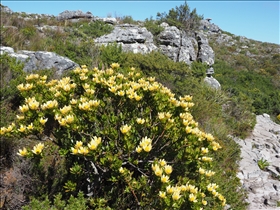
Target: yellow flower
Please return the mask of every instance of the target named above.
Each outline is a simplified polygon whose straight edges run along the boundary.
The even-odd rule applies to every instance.
[[[17,115],[16,116],[18,120],[23,120],[25,118],[24,115],[19,115],[21,116]]]
[[[199,172],[201,175],[205,174],[205,169],[201,168],[199,168]]]
[[[30,101],[28,104],[30,109],[33,110],[37,110],[39,107],[39,102],[34,99],[35,100]]]
[[[175,200],[176,200],[180,199],[181,195],[180,196],[180,192],[176,191],[172,194],[172,199]]]
[[[17,153],[18,155],[23,157],[27,155],[27,151],[28,152],[26,148],[24,147],[23,149],[19,149],[19,152]]]
[[[83,155],[87,155],[89,151],[88,152],[88,148],[84,147],[80,147],[78,150],[78,153]]]
[[[124,171],[123,167],[121,167],[120,166],[119,171],[122,175],[124,172]]]
[[[216,173],[210,170],[209,170],[205,172],[205,175],[208,177],[210,177],[214,175]]]
[[[101,101],[95,100],[90,100],[89,102],[90,106],[97,107],[99,106],[100,102]]]
[[[77,100],[75,99],[71,99],[70,103],[73,105],[77,104]]]
[[[83,144],[83,142],[81,141],[76,141],[75,148],[77,148],[77,149],[81,147]]]
[[[44,148],[44,144],[40,143],[38,145],[34,146],[32,151],[33,153],[38,155],[39,154],[41,153],[43,148]]]
[[[166,165],[164,168],[165,173],[167,174],[171,174],[173,169],[172,170],[172,166],[170,165]]]
[[[131,129],[131,126],[129,126],[126,124],[124,125],[120,128],[120,129],[123,134],[124,134],[128,133]]]
[[[134,93],[133,97],[134,97],[136,101],[138,101],[142,99],[142,96],[137,95],[137,93]]]
[[[86,111],[90,109],[90,104],[87,102],[83,102],[85,103],[79,104],[79,109],[81,110],[85,110]]]
[[[207,201],[206,200],[202,200],[202,203],[204,206],[207,205]]]
[[[158,113],[158,118],[161,120],[165,119],[165,114],[163,112],[159,112],[161,113]]]
[[[162,175],[161,178],[161,182],[165,183],[169,182],[169,177],[166,175]]]
[[[25,90],[25,88],[23,84],[21,84],[17,86],[17,89],[21,92]]]
[[[145,123],[145,119],[137,118],[136,121],[138,124],[144,124]]]
[[[172,194],[174,191],[174,187],[171,187],[169,184],[166,188],[166,192],[169,194]]]
[[[67,124],[67,122],[65,118],[62,118],[58,120],[59,124],[62,126],[66,126]]]
[[[32,130],[34,127],[33,128],[33,123],[32,123],[28,125],[27,128],[28,130]]]
[[[160,166],[162,166],[162,167],[166,165],[166,161],[164,159],[160,159],[159,162]]]
[[[160,191],[159,192],[159,197],[164,198],[166,198],[166,192]]]
[[[203,161],[207,162],[211,162],[213,159],[210,157],[203,156],[202,159]]]
[[[208,148],[206,148],[202,147],[201,150],[202,154],[207,154],[208,152]]]
[[[197,202],[197,200],[196,197],[197,199],[196,194],[195,196],[192,192],[190,195],[189,193],[189,201],[193,202]]]
[[[158,167],[157,167],[154,172],[156,176],[162,176],[162,169]]]
[[[73,152],[71,153],[75,155],[78,154],[78,149],[77,148],[73,148],[72,146],[71,151]]]
[[[22,125],[20,125],[20,129],[19,127],[18,131],[23,132],[26,130],[26,126]]]
[[[97,146],[101,143],[101,137],[96,137],[96,136],[92,138],[91,139],[91,140],[89,144],[88,145],[89,149],[92,150],[96,150]]]
[[[28,105],[22,105],[24,106],[19,106],[20,111],[23,113],[29,110],[29,109]]]
[[[66,123],[71,124],[74,120],[74,116],[72,115],[68,115],[65,117]]]
[[[151,144],[147,144],[142,147],[145,152],[150,152],[152,148],[152,145]]]
[[[47,123],[48,118],[44,118],[42,116],[39,120],[39,122],[43,125],[45,125],[46,121]]]
[[[39,75],[37,74],[29,74],[31,75],[27,75],[25,79],[27,80],[38,79],[39,77]]]
[[[117,63],[112,63],[111,66],[112,69],[117,68],[119,68],[121,66]]]
[[[137,145],[136,152],[139,153],[142,151],[142,147],[138,146]]]
[[[121,90],[116,93],[120,96],[124,96],[125,94],[126,93],[122,90]]]
[[[4,135],[6,132],[6,128],[5,127],[1,127],[0,131],[0,135]]]
[[[66,105],[62,108],[60,108],[60,111],[63,115],[66,114],[72,110],[72,109],[71,105],[66,106]]]

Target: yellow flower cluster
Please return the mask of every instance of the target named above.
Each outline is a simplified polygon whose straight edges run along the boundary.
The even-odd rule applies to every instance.
[[[82,99],[80,100],[81,102],[79,105],[79,109],[82,110],[87,111],[91,110],[92,106],[93,107],[95,108],[99,106],[100,102],[99,100],[92,100],[86,101]]]
[[[82,155],[86,156],[89,152],[89,150],[96,150],[96,149],[101,142],[101,137],[98,137],[94,136],[95,137],[91,138],[91,141],[86,145],[88,146],[83,146],[83,142],[81,141],[76,141],[76,143],[74,147],[71,147],[72,154],[77,155],[79,154]]]
[[[164,159],[161,159],[157,162],[159,163],[152,164],[152,170],[154,171],[155,175],[160,177],[161,178],[161,182],[164,183],[170,182],[169,181],[169,175],[172,173],[173,169],[171,165],[168,165]]]
[[[207,185],[207,189],[213,196],[218,198],[222,203],[222,206],[225,206],[226,202],[226,201],[225,197],[216,191],[216,190],[218,187],[218,185],[214,183],[211,183]]]
[[[142,138],[141,142],[140,143],[138,147],[137,145],[136,152],[140,153],[143,149],[145,152],[150,152],[152,148],[152,140],[146,136],[147,137]]]
[[[1,127],[0,131],[0,135],[3,135],[11,132],[11,130],[12,132],[15,126],[15,124],[13,123],[7,127]]]

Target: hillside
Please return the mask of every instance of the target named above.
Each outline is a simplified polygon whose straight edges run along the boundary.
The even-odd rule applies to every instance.
[[[204,132],[211,133],[223,149],[211,156],[216,160],[211,166],[216,173],[210,181],[220,183],[221,194],[225,195],[227,202],[226,209],[246,209],[246,193],[242,190],[237,174],[240,155],[240,147],[234,140],[232,136],[244,139],[250,135],[256,123],[256,115],[267,113],[276,123],[280,122],[280,94],[280,45],[261,42],[234,35],[221,29],[216,25],[197,16],[195,27],[188,31],[180,23],[171,21],[163,15],[157,20],[147,19],[143,22],[134,20],[129,16],[118,18],[99,18],[90,13],[84,13],[80,11],[64,11],[57,16],[20,13],[15,13],[1,4],[1,121],[0,126],[7,126],[19,115],[18,107],[26,101],[17,88],[19,84],[24,83],[27,73],[37,73],[41,75],[48,75],[49,80],[69,76],[77,79],[70,71],[76,67],[86,65],[88,69],[99,68],[103,72],[112,67],[112,63],[119,63],[121,71],[127,73],[132,66],[144,77],[149,78],[153,77],[179,97],[187,95],[191,96],[194,103],[191,112],[200,129]],[[45,131],[43,136],[35,134],[24,137],[1,136],[1,177],[7,177],[1,189],[1,200],[0,207],[8,209],[19,209],[25,205],[27,209],[30,202],[29,198],[33,197],[42,201],[47,195],[52,203],[57,193],[63,193],[62,200],[70,196],[62,190],[64,182],[71,173],[67,171],[66,167],[61,169],[55,164],[63,164],[64,159],[60,156],[62,151],[56,149],[52,142],[47,142],[52,150],[50,159],[45,158],[41,166],[45,174],[36,174],[31,167],[26,168],[31,162],[15,157],[18,149],[38,142],[37,138],[42,139],[55,138],[51,133],[55,126]],[[107,199],[91,200],[84,200],[91,208],[102,209],[108,204],[113,204],[108,195]],[[218,90],[208,85],[203,81],[207,78],[206,71],[211,66],[215,69],[212,79],[216,79],[221,86]],[[140,188],[130,186],[125,192],[133,192],[121,201],[137,198],[131,188],[135,190]],[[208,199],[209,205],[203,209],[225,209],[220,207]],[[117,106],[102,110],[109,116],[112,109],[119,113]],[[108,93],[108,99],[101,98],[109,103],[113,96]],[[143,206],[148,204],[150,200],[142,198]],[[41,190],[37,196],[32,185]],[[118,120],[119,115],[115,115],[115,120],[107,121],[113,123]],[[131,107],[123,109],[135,114]],[[75,191],[71,194],[77,198],[79,191]],[[186,203],[185,207],[195,209],[195,207]],[[134,173],[142,173],[140,166]],[[74,204],[78,205],[78,200],[71,200]],[[205,181],[200,180],[202,189]],[[15,186],[21,186],[18,190],[14,191]],[[83,135],[86,129],[78,134]],[[197,173],[189,164],[190,169]],[[38,204],[33,204],[37,210]],[[23,186],[24,179],[28,180]],[[153,102],[155,106],[162,106]],[[107,119],[104,114],[102,120]],[[100,125],[99,129],[106,128]],[[39,185],[45,186],[40,189]],[[92,195],[93,191],[87,192]],[[185,208],[182,203],[181,209]],[[61,181],[60,175],[64,177]]]

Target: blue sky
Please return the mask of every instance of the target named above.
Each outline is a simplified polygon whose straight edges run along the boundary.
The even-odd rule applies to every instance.
[[[280,7],[279,1],[187,1],[187,2],[191,9],[196,8],[198,14],[202,15],[206,18],[212,18],[212,22],[217,25],[223,30],[241,36],[260,41],[280,44],[280,27],[279,23]],[[90,11],[94,16],[105,17],[109,15],[113,17],[132,16],[134,20],[144,20],[152,16],[155,20],[157,12],[164,12],[168,13],[169,10],[184,3],[184,0],[178,1],[137,1],[133,0],[119,1],[113,1],[1,1],[1,4],[8,6],[13,12],[20,12],[44,14],[51,14],[56,16],[60,13],[66,10],[81,10],[84,12]]]

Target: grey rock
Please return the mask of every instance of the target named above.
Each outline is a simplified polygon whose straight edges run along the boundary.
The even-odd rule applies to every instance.
[[[204,34],[203,33],[199,33],[195,35],[198,43],[198,56],[197,58],[200,62],[205,63],[209,65],[213,65],[214,63],[215,58],[215,54],[213,50],[208,44],[208,40]]]
[[[0,12],[3,13],[1,12],[6,13],[12,14],[14,12],[8,7],[3,5],[1,6],[0,7]]]
[[[184,62],[188,64],[190,64],[197,59],[196,54],[197,56],[197,51],[198,47],[197,42],[194,38],[190,37],[184,32],[180,31],[179,29],[174,26],[170,26],[166,23],[162,23],[161,26],[164,27],[164,31],[161,32],[158,36],[158,40],[160,44],[159,47],[160,51],[174,61]]]
[[[208,31],[216,33],[219,33],[221,30],[218,26],[212,23],[206,19],[204,19],[200,21],[200,24],[199,29],[201,30]]]
[[[79,18],[89,19],[93,18],[93,16],[91,12],[89,12],[83,13],[83,12],[79,10],[75,11],[69,11],[67,10],[59,14],[56,18],[58,21],[73,19],[81,19]]]
[[[160,44],[160,45],[164,45],[166,46],[168,45],[174,47],[180,47],[181,45],[181,31],[177,28],[175,26],[171,26],[171,27],[166,26],[164,31],[161,32],[158,36],[158,40]]]
[[[280,199],[279,188],[280,190],[280,183],[279,179],[275,179],[275,177],[279,177],[280,171],[280,160],[279,162],[280,154],[279,155],[280,147],[279,143],[280,134],[272,132],[279,129],[280,129],[280,125],[273,122],[268,114],[264,114],[256,116],[257,122],[251,135],[244,140],[242,140],[235,138],[234,139],[241,147],[241,159],[239,163],[239,171],[237,175],[248,194],[247,202],[249,203],[248,210],[265,209],[277,209],[277,203]],[[270,163],[265,172],[259,168],[257,162],[262,158]]]
[[[57,76],[61,76],[63,72],[78,67],[79,65],[69,59],[65,57],[63,57],[52,52],[38,51],[30,51],[24,50],[18,51],[16,54],[13,49],[14,48],[0,46],[0,50],[1,54],[4,52],[8,53],[9,56],[14,57],[19,61],[23,62],[24,66],[23,70],[27,72],[31,72],[34,70],[40,70],[47,69],[54,70]]]
[[[94,16],[93,21],[101,21],[106,23],[111,24],[113,25],[118,23],[117,19],[115,18],[107,18],[109,17],[105,18],[95,17]]]
[[[64,28],[60,26],[53,26],[45,25],[43,26],[35,26],[40,33],[43,33],[48,30],[53,31],[63,32],[64,30]]]
[[[221,85],[220,84],[214,77],[210,76],[210,77],[208,76],[204,78],[204,82],[210,86],[211,87],[217,90],[220,90],[221,89]]]
[[[139,27],[135,25],[129,24],[122,24],[114,27],[114,29],[110,34],[104,35],[100,37],[95,39],[95,43],[100,44],[106,45],[110,43],[116,42],[122,45],[124,51],[131,51],[135,53],[143,53],[143,54],[152,52],[153,50],[157,50],[157,48],[154,44],[153,41],[153,37],[152,33],[148,31],[145,27]]]

